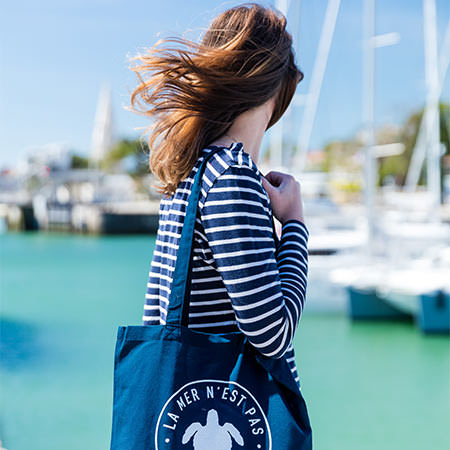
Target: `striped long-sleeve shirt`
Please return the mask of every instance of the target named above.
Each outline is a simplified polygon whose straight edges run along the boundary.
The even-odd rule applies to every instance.
[[[212,333],[243,332],[254,347],[265,356],[276,358],[286,358],[296,382],[300,386],[292,343],[293,337],[304,307],[307,282],[308,260],[307,244],[309,232],[305,224],[298,220],[289,220],[283,223],[278,247],[273,238],[270,199],[262,185],[261,174],[249,154],[244,151],[242,142],[237,142],[214,153],[208,162],[202,177],[202,183],[194,234],[191,290],[190,294],[189,327],[199,331]],[[181,181],[175,193],[160,200],[159,228],[148,280],[143,319],[144,325],[165,324],[172,279],[183,222],[194,177],[205,155],[215,147],[211,146],[204,148],[189,176]]]

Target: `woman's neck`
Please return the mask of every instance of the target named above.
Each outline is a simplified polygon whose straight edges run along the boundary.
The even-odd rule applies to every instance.
[[[213,142],[211,145],[225,145],[229,146],[233,142],[242,142],[244,151],[248,153],[256,165],[258,162],[261,143],[268,123],[271,116],[273,104],[271,102],[268,102],[256,108],[244,112],[237,117],[228,131]]]

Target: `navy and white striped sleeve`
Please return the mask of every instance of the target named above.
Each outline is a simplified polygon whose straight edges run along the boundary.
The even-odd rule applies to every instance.
[[[216,264],[231,300],[239,329],[247,336],[251,344],[265,356],[278,359],[284,355],[291,343],[303,309],[306,291],[308,262],[307,243],[309,233],[306,225],[298,220],[289,220],[283,224],[279,246],[275,249],[270,212],[267,196],[255,171],[249,167],[241,165],[231,165],[219,176],[215,179],[200,207],[201,221]]]

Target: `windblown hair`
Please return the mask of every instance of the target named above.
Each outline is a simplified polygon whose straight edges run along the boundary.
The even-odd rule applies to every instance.
[[[138,61],[137,65],[130,67],[138,76],[139,84],[131,95],[131,111],[154,118],[147,130],[152,130],[148,141],[150,152],[150,169],[162,183],[156,190],[168,196],[174,193],[179,183],[189,175],[203,148],[228,131],[236,118],[242,113],[259,106],[275,96],[275,106],[266,130],[277,122],[288,107],[298,84],[303,78],[303,74],[295,64],[291,35],[286,30],[286,18],[276,10],[264,7],[256,3],[246,3],[224,11],[213,20],[199,44],[183,38],[175,37],[158,40],[146,53],[132,57],[130,61]],[[176,46],[158,48],[163,43],[181,44],[181,49]]]

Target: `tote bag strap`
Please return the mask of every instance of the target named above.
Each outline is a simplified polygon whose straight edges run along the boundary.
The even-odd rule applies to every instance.
[[[188,327],[188,321],[191,283],[194,230],[197,213],[197,209],[201,188],[202,177],[208,161],[214,153],[221,150],[223,147],[214,147],[214,149],[206,154],[195,175],[187,207],[181,235],[173,277],[166,320],[166,324]],[[276,247],[278,247],[279,240],[275,230],[274,220],[272,215],[272,221],[273,235]]]

